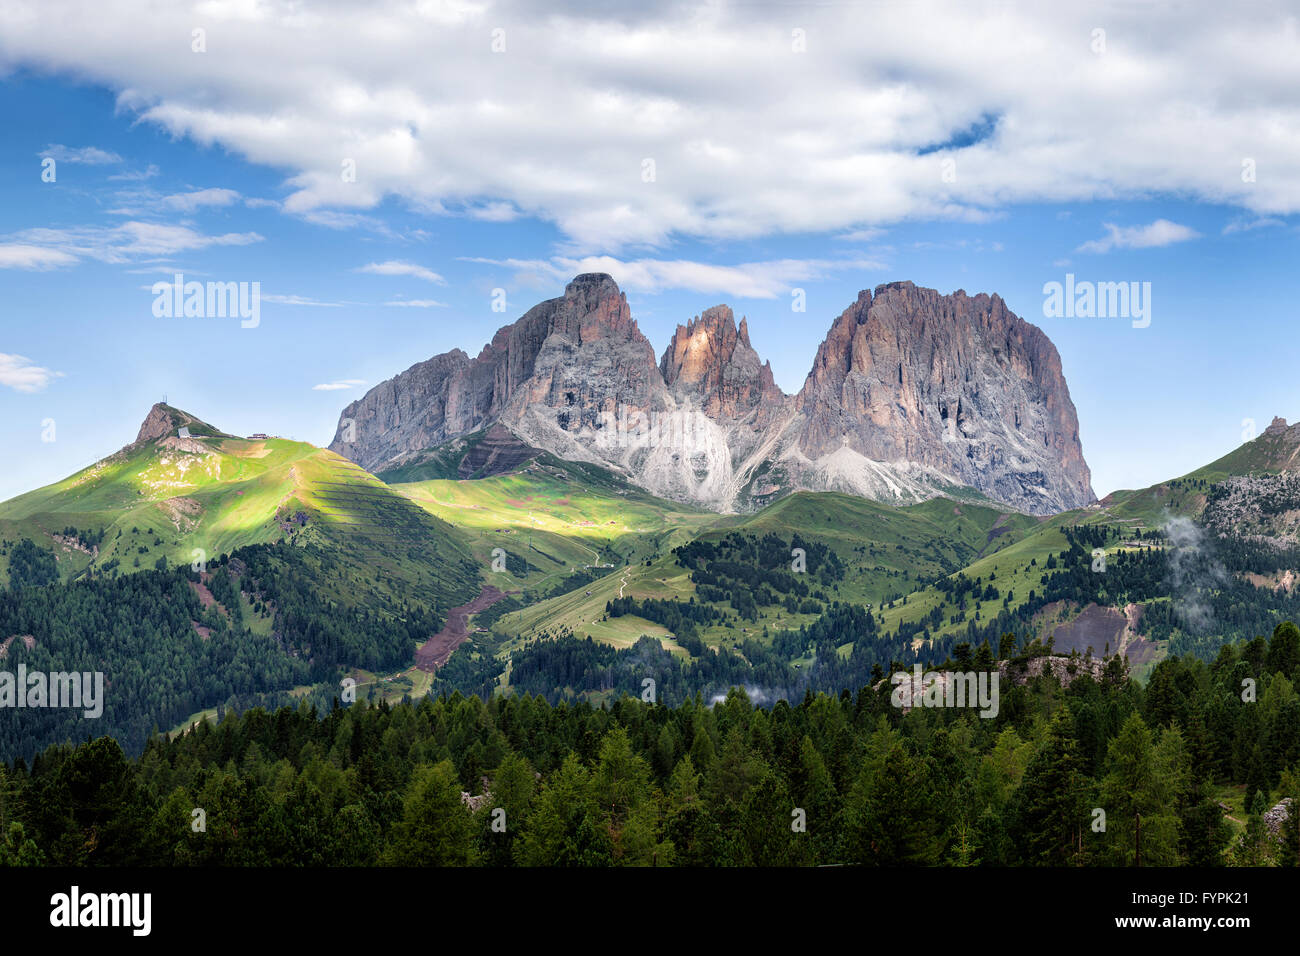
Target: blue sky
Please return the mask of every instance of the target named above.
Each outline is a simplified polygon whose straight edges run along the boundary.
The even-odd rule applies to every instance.
[[[1229,27],[1207,66],[1203,33],[1141,31],[1117,13],[1099,54],[1087,15],[1018,14],[1018,41],[1059,66],[1061,44],[1079,61],[1071,84],[1035,81],[1032,61],[1015,83],[941,72],[944,50],[983,28],[953,7],[927,42],[901,18],[874,27],[896,39],[885,63],[845,44],[824,9],[800,14],[806,28],[769,9],[683,13],[681,6],[650,4],[625,23],[574,4],[560,20],[534,20],[525,6],[421,4],[433,40],[407,49],[402,7],[384,5],[361,27],[339,8],[306,28],[277,3],[196,3],[173,21],[116,0],[104,6],[107,34],[81,33],[78,5],[55,2],[27,9],[44,29],[0,10],[0,191],[0,499],[52,482],[129,442],[150,405],[163,398],[235,434],[265,431],[328,444],[343,405],[411,364],[455,347],[475,355],[496,330],[585,270],[613,272],[658,354],[678,324],[723,301],[748,318],[753,344],[787,392],[798,391],[830,323],[863,289],[901,278],[944,291],[994,292],[1056,343],[1079,416],[1081,437],[1098,495],[1186,473],[1241,443],[1245,418],[1262,431],[1273,415],[1300,418],[1293,282],[1300,236],[1298,68],[1238,49],[1242,25]],[[245,330],[235,318],[156,318],[149,286],[178,272],[198,281],[260,282],[261,325]],[[1151,319],[1045,317],[1043,286],[1070,273],[1079,280],[1151,283]],[[786,57],[793,30],[805,30],[806,45],[763,97],[740,79],[766,82],[774,49]],[[1256,41],[1299,52],[1293,16],[1258,22]],[[1172,89],[1166,72],[1182,63],[1188,89]],[[357,182],[343,181],[340,157],[357,161]],[[791,289],[806,290],[807,312],[791,311]],[[193,24],[205,23],[205,51],[193,51]],[[491,310],[494,288],[507,290],[506,313]],[[846,135],[845,103],[862,129]],[[54,158],[55,181],[42,181],[44,159]],[[504,29],[505,50],[491,52],[495,29]],[[428,66],[440,43],[451,63]],[[457,69],[430,87],[425,73]],[[1222,94],[1249,87],[1249,101]]]

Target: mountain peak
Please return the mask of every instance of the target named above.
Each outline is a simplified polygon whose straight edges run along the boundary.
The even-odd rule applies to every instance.
[[[355,426],[356,441],[331,446],[371,470],[398,465],[422,451],[499,422],[525,442],[563,458],[593,462],[633,477],[653,493],[725,509],[760,506],[780,494],[799,489],[844,491],[884,500],[917,500],[959,485],[973,488],[1013,507],[1042,515],[1090,503],[1093,497],[1073,406],[1056,351],[1043,331],[1014,315],[997,295],[938,292],[903,279],[866,290],[832,324],[799,396],[785,396],[751,344],[748,323],[725,305],[715,305],[678,327],[658,363],[615,280],[604,272],[574,276],[561,296],[543,301],[497,333],[476,359],[466,362],[461,353],[413,368],[374,388],[346,410],[339,426]]]
[[[944,475],[955,483],[977,488],[1012,506],[1036,513],[1079,507],[1094,500],[1078,434],[1077,417],[1055,348],[1041,330],[1011,313],[1000,298],[983,294],[971,297],[959,290],[948,296],[905,280],[877,285],[874,296],[866,291],[833,323],[796,402],[806,418],[798,447],[807,458],[817,462],[845,447],[873,462],[909,462]]]
[[[180,418],[184,414],[166,404],[160,402],[153,405],[141,425],[134,444],[142,444],[165,436],[182,426],[177,423]]]
[[[769,366],[761,363],[750,343],[747,322],[744,318],[737,329],[732,308],[724,304],[708,308],[685,325],[679,325],[661,359],[660,370],[666,384],[680,397],[690,393],[707,414],[735,418],[743,415],[761,403],[781,403],[785,397],[775,385]]]
[[[563,298],[567,300],[588,300],[610,298],[620,299],[625,298],[612,276],[606,273],[587,273],[577,275],[566,286]]]
[[[143,421],[133,445],[139,445],[170,436],[175,437],[181,428],[188,428],[197,436],[210,436],[233,437],[225,435],[195,416],[165,403],[160,402],[153,405]]]

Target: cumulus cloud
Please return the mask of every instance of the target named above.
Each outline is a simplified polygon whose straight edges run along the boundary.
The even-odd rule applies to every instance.
[[[1115,249],[1130,249],[1160,247],[1200,237],[1198,233],[1189,227],[1163,219],[1159,219],[1145,226],[1121,227],[1112,223],[1103,223],[1107,236],[1083,243],[1075,251],[1089,253],[1105,253]]]
[[[286,212],[343,228],[390,198],[427,213],[494,219],[531,215],[556,225],[570,255],[665,247],[678,237],[721,239],[865,229],[918,218],[982,221],[1015,202],[1145,198],[1157,191],[1235,206],[1257,217],[1300,213],[1300,70],[1295,19],[1280,5],[1247,17],[1207,0],[1180,6],[1123,5],[1106,8],[1104,45],[1095,42],[1096,6],[1083,0],[998,6],[943,0],[928,3],[924,19],[907,4],[849,4],[789,5],[650,2],[625,8],[576,0],[546,3],[383,0],[357,5],[319,0],[205,1],[209,53],[191,53],[192,6],[102,0],[91,18],[75,0],[10,0],[0,6],[0,58],[9,66],[80,75],[119,91],[119,107],[166,131],[288,172]],[[355,177],[340,176],[344,161],[354,163]]]
[[[41,391],[55,378],[61,377],[62,373],[56,372],[35,365],[26,357],[19,355],[0,353],[0,384],[24,393],[33,393]]]
[[[370,263],[357,269],[358,272],[389,276],[408,276],[439,284],[445,284],[444,278],[440,275],[427,268],[414,263],[398,260],[390,260],[383,262]]]

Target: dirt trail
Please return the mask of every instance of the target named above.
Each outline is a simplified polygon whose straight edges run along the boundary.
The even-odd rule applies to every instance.
[[[459,645],[469,637],[468,620],[470,615],[484,610],[506,597],[506,593],[492,586],[484,586],[477,597],[467,604],[450,609],[444,628],[418,648],[415,653],[415,664],[421,671],[432,672],[444,664]]]

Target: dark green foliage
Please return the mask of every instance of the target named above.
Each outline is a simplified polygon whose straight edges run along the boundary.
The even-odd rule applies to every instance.
[[[58,581],[58,572],[56,558],[52,551],[38,547],[31,539],[24,538],[15,545],[9,555],[9,584],[10,588],[35,587],[42,587]]]
[[[983,719],[963,708],[895,710],[886,688],[833,695],[805,693],[800,703],[757,707],[738,689],[708,707],[698,696],[671,707],[622,696],[599,708],[585,702],[552,704],[529,694],[483,699],[458,693],[394,706],[361,704],[320,714],[304,704],[271,712],[255,707],[197,727],[176,739],[153,738],[134,760],[111,739],[48,748],[27,766],[0,767],[0,864],[12,865],[703,865],[1133,865],[1140,840],[1142,865],[1220,865],[1294,861],[1300,841],[1293,821],[1271,836],[1263,817],[1273,801],[1264,789],[1251,796],[1244,839],[1233,840],[1208,779],[1197,779],[1193,743],[1172,718],[1163,726],[1146,717],[1169,710],[1120,675],[1098,682],[1082,677],[1065,690],[1050,676],[1006,689],[998,717]],[[1230,646],[1210,669],[1196,661],[1173,662],[1167,683],[1185,689],[1187,712],[1201,716],[1217,703],[1228,716],[1206,717],[1208,762],[1220,761],[1236,741],[1219,742],[1251,707],[1262,711],[1247,730],[1265,740],[1272,720],[1265,699],[1287,699],[1285,677],[1273,677],[1258,704],[1227,703],[1240,660],[1266,667],[1271,644]],[[1300,765],[1280,773],[1280,795],[1300,798]],[[1097,829],[1094,807],[1106,810],[1106,829]],[[1242,783],[1231,771],[1215,780]]]

